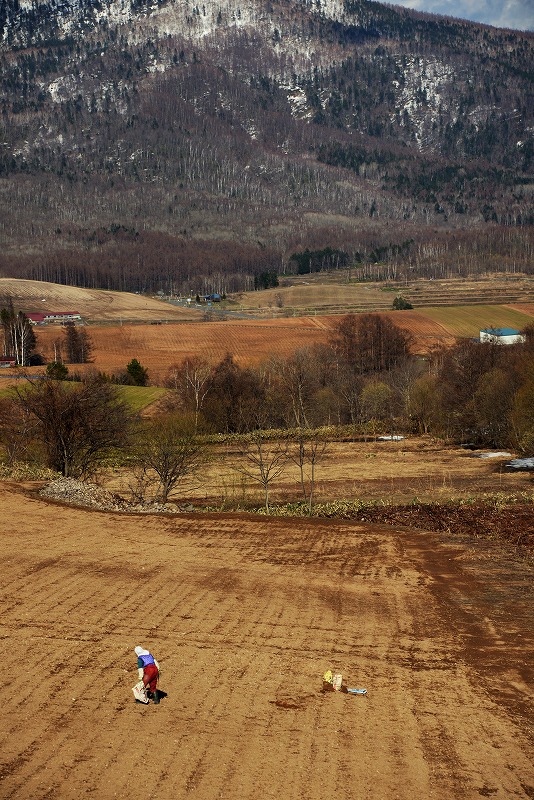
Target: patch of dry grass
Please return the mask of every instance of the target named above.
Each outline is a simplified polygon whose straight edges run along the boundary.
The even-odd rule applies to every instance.
[[[446,446],[437,441],[423,437],[411,437],[401,441],[331,442],[324,456],[317,464],[314,497],[316,503],[364,501],[389,503],[436,502],[479,497],[486,495],[532,492],[532,482],[529,474],[504,472],[499,469],[507,459],[481,459],[460,448]],[[212,459],[206,466],[195,488],[175,498],[180,503],[228,509],[261,506],[264,498],[258,484],[244,477],[237,469],[243,458],[236,447],[219,445],[212,449]],[[284,473],[271,487],[271,501],[275,503],[298,502],[302,499],[298,468],[290,463]],[[127,496],[129,475],[122,470],[116,470],[103,478],[105,487]]]

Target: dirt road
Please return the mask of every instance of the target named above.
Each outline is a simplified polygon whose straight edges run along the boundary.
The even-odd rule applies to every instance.
[[[4,686],[0,750],[0,797],[4,800],[111,798],[277,800],[400,800],[534,797],[534,767],[532,763],[532,571],[485,544],[476,550],[426,533],[345,522],[270,519],[238,515],[124,516],[56,506],[2,483],[2,579],[0,591]],[[161,687],[169,694],[159,705],[137,706],[130,691],[136,679],[134,646],[150,647],[162,665]],[[368,697],[321,693],[321,675],[329,667],[343,672],[349,686],[367,687]]]

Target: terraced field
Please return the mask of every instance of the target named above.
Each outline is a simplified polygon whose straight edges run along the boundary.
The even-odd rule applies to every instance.
[[[237,298],[241,307],[286,314],[333,314],[368,311],[390,311],[394,298],[400,294],[410,301],[414,307],[491,304],[500,305],[534,303],[534,276],[516,275],[492,275],[476,280],[462,278],[437,280],[420,280],[382,283],[355,283],[348,272],[325,274],[321,273],[284,279],[280,287],[260,292],[244,293]]]
[[[481,304],[506,305],[527,302],[534,303],[534,281],[532,276],[491,276],[473,282],[468,279],[420,281],[414,282],[408,289],[406,295],[414,306],[473,305]]]

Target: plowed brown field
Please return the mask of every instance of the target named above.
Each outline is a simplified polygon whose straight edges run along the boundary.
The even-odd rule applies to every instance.
[[[534,317],[534,303],[515,303],[511,305],[511,308],[515,309],[520,312]]]
[[[186,356],[200,355],[213,363],[220,361],[229,352],[240,365],[257,364],[271,356],[288,357],[299,348],[327,342],[332,326],[339,316],[319,316],[270,320],[257,320],[153,325],[147,324],[104,326],[93,325],[88,329],[93,345],[93,366],[108,373],[123,370],[130,359],[137,358],[149,371],[150,380],[157,382],[164,376],[170,365],[178,363]],[[444,327],[415,312],[391,312],[394,323],[413,336],[415,350],[424,351],[439,344],[451,345],[456,340]],[[56,325],[37,329],[39,352],[52,361],[54,356],[54,342],[62,339],[62,331]]]
[[[424,532],[355,522],[274,519],[235,515],[126,516],[58,506],[0,483],[3,520],[1,604],[4,672],[0,758],[1,800],[66,800],[123,798],[277,800],[423,800],[525,799],[534,797],[534,768],[532,762],[532,573],[526,564],[487,543],[471,545]],[[161,686],[168,694],[158,707],[136,705],[130,690],[136,679],[134,645],[152,648],[162,667]],[[321,693],[321,675],[328,666],[343,671],[349,686],[366,686],[367,697]]]
[[[91,326],[88,330],[94,344],[93,367],[108,372],[115,372],[125,368],[130,359],[137,358],[149,371],[150,380],[157,382],[164,376],[170,365],[179,363],[185,356],[199,355],[216,364],[230,352],[241,365],[256,364],[272,355],[286,357],[299,348],[327,341],[327,329],[324,324],[315,324],[314,319],[296,318],[294,320],[241,322],[233,321],[214,323],[194,323],[155,325]],[[53,359],[53,342],[63,334],[59,328],[46,327],[38,330],[39,350]]]
[[[300,348],[327,341],[333,325],[339,321],[343,305],[336,306],[337,313],[303,316],[279,317],[272,292],[255,292],[253,298],[261,300],[261,309],[247,297],[251,309],[259,314],[269,314],[270,318],[221,317],[218,321],[204,321],[206,309],[178,307],[163,301],[135,294],[84,289],[41,282],[0,278],[0,297],[11,297],[16,307],[26,311],[77,311],[90,323],[89,332],[94,345],[93,367],[109,373],[120,372],[132,358],[137,358],[149,371],[150,380],[157,385],[162,379],[170,366],[193,354],[201,355],[214,364],[230,352],[241,365],[257,364],[271,355],[287,357]],[[526,303],[509,306],[491,306],[487,314],[480,316],[480,306],[471,312],[468,306],[456,312],[446,308],[379,312],[412,337],[412,350],[422,354],[442,345],[451,346],[458,336],[476,336],[480,326],[510,324],[510,309],[521,312],[527,324],[533,314],[534,305]],[[305,301],[308,293],[314,291],[316,310],[333,310],[329,304],[332,291],[340,303],[349,301],[346,285],[313,284],[298,287]],[[37,327],[38,351],[48,360],[53,360],[57,351],[55,344],[63,338],[62,328],[55,326]],[[358,285],[350,288],[381,306],[377,301],[387,295],[387,305],[392,297],[376,286]],[[297,286],[279,291],[297,293]],[[370,301],[368,310],[375,308]],[[457,315],[463,316],[460,325]],[[3,370],[1,377],[9,375]]]

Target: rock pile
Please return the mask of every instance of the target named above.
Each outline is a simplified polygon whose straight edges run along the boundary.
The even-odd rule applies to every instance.
[[[174,503],[130,503],[125,499],[106,490],[94,484],[71,478],[60,478],[51,482],[41,489],[40,496],[73,505],[92,508],[105,511],[119,511],[133,513],[175,513],[179,510]]]

